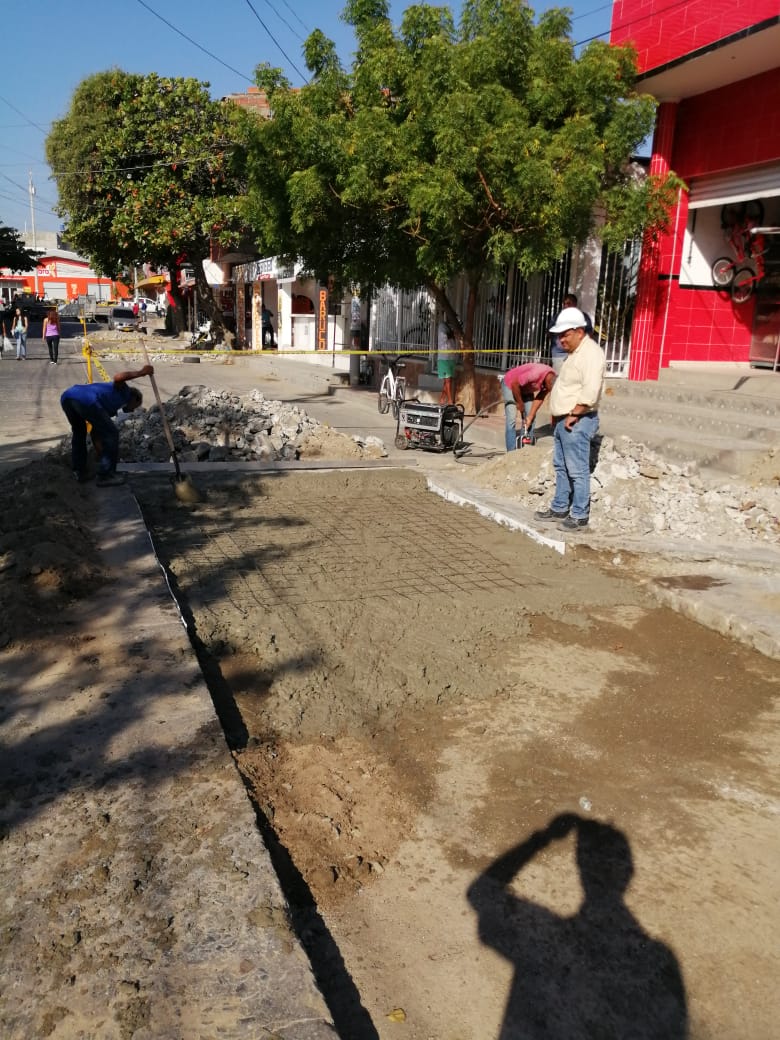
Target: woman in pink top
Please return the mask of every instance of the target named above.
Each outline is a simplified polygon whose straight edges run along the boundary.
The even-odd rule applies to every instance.
[[[516,420],[519,408],[524,418],[525,437],[533,444],[532,427],[538,410],[551,389],[556,377],[554,370],[550,366],[540,363],[528,363],[509,369],[501,379],[501,391],[504,402],[506,422],[505,441],[507,451],[514,451],[517,446]]]
[[[43,333],[41,337],[45,339],[49,352],[50,364],[58,364],[58,354],[60,335],[60,322],[58,312],[53,308],[48,311],[43,323]]]

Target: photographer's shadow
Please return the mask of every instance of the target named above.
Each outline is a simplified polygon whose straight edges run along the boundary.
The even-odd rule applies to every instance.
[[[685,990],[681,972],[672,950],[646,933],[622,900],[633,874],[632,854],[626,837],[613,826],[566,813],[496,860],[469,888],[468,899],[478,914],[480,939],[514,964],[514,976],[498,1040],[682,1040],[688,1035]],[[584,896],[579,911],[566,918],[515,894],[510,887],[514,877],[546,847],[574,831],[576,840],[576,855]]]

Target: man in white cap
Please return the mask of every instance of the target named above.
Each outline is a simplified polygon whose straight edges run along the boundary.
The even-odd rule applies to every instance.
[[[554,425],[553,465],[556,477],[555,495],[549,508],[535,513],[535,519],[541,521],[559,521],[560,529],[572,531],[586,526],[589,522],[590,502],[590,465],[591,443],[598,430],[598,406],[602,390],[606,363],[602,348],[586,333],[586,320],[580,309],[569,307],[562,310],[550,332],[558,336],[567,356],[552,387],[549,403]]]

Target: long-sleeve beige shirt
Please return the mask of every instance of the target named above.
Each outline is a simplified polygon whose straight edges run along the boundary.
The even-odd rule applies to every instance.
[[[550,397],[550,410],[553,416],[567,415],[576,405],[587,406],[589,410],[597,410],[602,391],[606,364],[604,352],[594,340],[586,336],[572,353],[567,356],[553,385]]]

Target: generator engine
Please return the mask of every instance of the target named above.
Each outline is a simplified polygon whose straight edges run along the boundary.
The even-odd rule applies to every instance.
[[[409,400],[402,403],[399,409],[398,424],[396,435],[396,447],[400,449],[417,448],[434,451],[454,450],[461,441],[463,432],[464,410],[461,405],[448,405],[424,404],[414,400]]]

